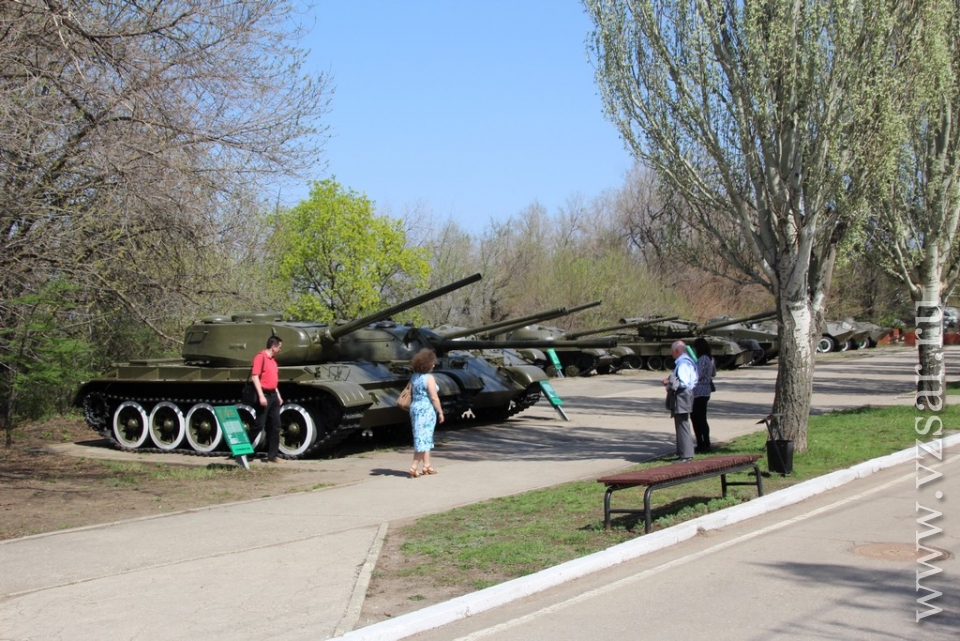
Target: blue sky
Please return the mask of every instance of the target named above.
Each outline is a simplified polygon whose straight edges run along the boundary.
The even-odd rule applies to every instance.
[[[632,162],[612,124],[606,121],[584,43],[592,25],[577,0],[319,0],[304,18],[311,32],[301,44],[310,51],[313,70],[330,74],[335,91],[326,121],[331,137],[326,147],[327,173],[317,178],[335,177],[343,186],[371,197],[380,212],[398,217],[415,206],[430,212],[438,223],[452,218],[472,233],[483,231],[491,220],[505,220],[538,201],[552,215],[574,195],[590,200],[607,190],[619,188]]]

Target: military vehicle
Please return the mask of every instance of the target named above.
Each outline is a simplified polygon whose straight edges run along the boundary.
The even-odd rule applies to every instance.
[[[779,340],[778,329],[774,320],[771,326],[763,323],[776,317],[776,311],[771,311],[740,318],[733,318],[726,316],[709,319],[700,329],[701,334],[724,337],[738,342],[747,347],[753,348],[752,341],[756,341],[763,353],[762,357],[755,360],[751,365],[760,365],[776,358],[779,352]]]
[[[590,340],[576,346],[564,346],[569,336],[567,331],[560,328],[534,324],[519,324],[499,329],[500,333],[506,331],[509,342],[519,341],[528,343],[529,349],[518,349],[519,353],[527,359],[540,364],[546,359],[545,372],[554,377],[557,373],[553,361],[545,354],[537,349],[538,343],[545,341],[556,356],[562,370],[562,374],[569,377],[584,376],[594,373],[605,374],[616,370],[624,357],[632,356],[632,351],[619,346],[613,338],[608,338],[609,349],[588,346]],[[595,301],[565,310],[568,314],[599,305],[602,301]]]
[[[764,351],[761,345],[755,338],[729,338],[711,333],[722,327],[755,318],[729,319],[701,325],[693,321],[671,317],[664,319],[649,319],[654,322],[637,325],[638,337],[644,342],[636,344],[625,343],[643,356],[642,362],[645,367],[652,370],[672,368],[673,364],[670,347],[675,340],[682,340],[690,345],[697,338],[702,336],[709,344],[717,367],[721,369],[734,369],[745,366],[757,364],[763,360]],[[647,320],[643,318],[625,318],[620,321],[625,325]]]
[[[862,336],[867,336],[870,331],[859,330],[854,322],[848,319],[840,321],[825,321],[823,331],[816,348],[817,353],[825,353],[837,351],[845,351],[856,348]]]
[[[616,339],[618,347],[621,351],[617,365],[617,369],[640,369],[649,365],[652,356],[655,369],[660,369],[664,361],[663,356],[670,357],[672,341],[656,341],[652,342],[640,341],[638,333],[630,333],[625,330],[648,326],[656,323],[672,321],[680,317],[660,317],[643,320],[633,320],[627,323],[621,322],[615,325],[567,333],[567,338],[576,339],[581,337],[612,332],[618,332],[608,336]]]
[[[869,322],[857,322],[858,329],[867,332],[865,344],[862,343],[857,347],[861,348],[865,347],[870,348],[876,347],[880,341],[891,333],[892,329],[887,327],[883,327],[877,324]]]
[[[467,337],[484,340],[492,340],[499,335],[534,322],[539,322],[567,315],[572,312],[563,306],[521,317],[504,320],[470,328],[447,326],[437,327],[435,331],[447,339],[454,340]],[[502,348],[484,350],[477,355],[496,365],[513,365],[532,364],[544,370],[553,367],[546,353],[538,349],[526,347],[521,350]],[[600,302],[588,304],[592,306]]]
[[[227,450],[215,407],[234,404],[249,432],[259,409],[243,405],[239,398],[253,358],[273,334],[283,340],[283,349],[277,356],[282,398],[280,456],[297,459],[332,446],[360,430],[408,423],[408,415],[396,406],[396,399],[410,376],[410,358],[423,347],[434,347],[439,355],[435,376],[445,413],[453,423],[464,416],[501,420],[538,402],[545,373],[533,365],[498,367],[458,350],[492,348],[491,341],[449,341],[427,329],[399,325],[384,319],[481,279],[477,274],[357,320],[339,324],[284,321],[281,313],[255,312],[205,318],[186,329],[181,359],[146,359],[123,364],[80,387],[73,402],[82,409],[89,425],[119,449],[214,455]]]

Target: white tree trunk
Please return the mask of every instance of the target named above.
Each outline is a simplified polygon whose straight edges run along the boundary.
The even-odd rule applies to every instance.
[[[816,329],[816,314],[809,303],[803,301],[796,303],[781,299],[780,314],[781,325],[780,348],[778,359],[778,376],[773,405],[773,413],[778,419],[785,439],[794,441],[795,451],[802,452],[807,450],[806,426],[810,408],[813,383],[815,344],[818,333]]]
[[[943,317],[940,296],[940,271],[937,253],[935,247],[929,249],[927,258],[922,265],[923,275],[923,300],[915,301],[916,319],[916,332],[918,355],[918,364],[916,368],[916,409],[938,412],[944,408],[945,388],[945,376],[942,323]]]

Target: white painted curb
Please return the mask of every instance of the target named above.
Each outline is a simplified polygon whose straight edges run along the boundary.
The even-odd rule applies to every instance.
[[[585,557],[575,559],[530,575],[522,577],[356,630],[335,638],[347,641],[394,641],[480,613],[578,578],[668,547],[697,535],[698,531],[717,529],[797,503],[813,496],[917,458],[917,451],[914,447],[806,481],[782,490],[639,537]],[[960,443],[960,433],[942,439],[944,449]]]

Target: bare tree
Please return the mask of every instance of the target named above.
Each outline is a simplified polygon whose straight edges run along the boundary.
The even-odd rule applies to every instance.
[[[73,285],[74,307],[85,310],[88,329],[119,323],[146,324],[174,344],[178,341],[163,320],[192,308],[229,270],[230,226],[240,217],[254,215],[257,204],[248,197],[262,181],[302,171],[314,163],[325,132],[319,120],[327,108],[327,81],[323,76],[308,77],[303,68],[305,52],[295,46],[290,3],[278,0],[157,0],[21,1],[0,3],[0,184],[5,196],[0,204],[0,300],[11,301],[37,291],[48,281],[64,278]],[[0,324],[14,323],[21,315],[7,305],[0,307]],[[111,348],[102,332],[92,342]],[[5,362],[6,346],[0,344],[0,362]]]
[[[782,1],[772,0],[583,0],[596,26],[591,44],[599,83],[609,115],[637,158],[655,170],[665,190],[665,203],[674,198],[677,212],[690,226],[712,236],[716,249],[743,274],[767,287],[777,301],[781,329],[778,383],[772,409],[799,451],[806,450],[806,427],[811,394],[818,315],[822,313],[834,250],[848,221],[860,210],[864,148],[870,141],[869,103],[888,42],[889,21],[884,3],[807,0]]]

